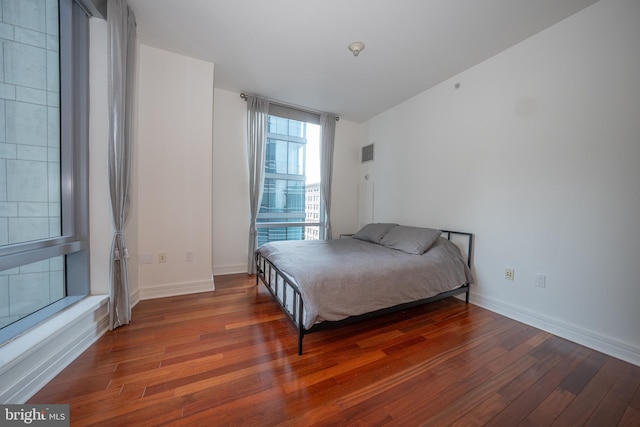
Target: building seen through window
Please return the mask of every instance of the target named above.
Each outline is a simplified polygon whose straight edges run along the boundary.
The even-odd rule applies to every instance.
[[[88,223],[88,132],[88,46],[89,18],[73,0],[24,1],[4,0],[0,16],[0,41],[2,48],[0,55],[0,139],[0,344],[25,331],[87,295],[89,290]]]
[[[291,119],[270,115],[268,121],[268,130],[266,147],[264,185],[261,207],[257,218],[258,236],[258,246],[271,241],[286,240],[298,240],[319,239],[322,219],[320,212],[319,181],[319,126]],[[308,200],[310,192],[317,195],[317,200],[311,204]]]

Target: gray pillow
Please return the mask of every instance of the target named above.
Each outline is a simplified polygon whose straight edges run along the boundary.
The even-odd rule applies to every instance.
[[[398,224],[386,223],[371,223],[366,225],[351,237],[353,238],[361,240],[375,243],[379,243],[382,238],[393,228],[398,226]]]
[[[412,254],[420,255],[427,251],[438,239],[442,231],[433,229],[416,227],[402,226],[398,226],[391,229],[382,239],[379,243],[389,248],[395,249]]]

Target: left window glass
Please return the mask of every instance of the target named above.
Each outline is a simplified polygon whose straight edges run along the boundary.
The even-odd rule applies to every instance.
[[[3,0],[1,18],[2,68],[0,72],[0,168],[0,245],[11,245],[61,236],[60,179],[60,119],[58,5],[57,1],[37,0]],[[64,263],[60,256],[0,272],[0,301],[0,328],[65,297]]]
[[[83,87],[88,70],[83,38],[87,37],[88,19],[72,0],[0,0],[0,342],[31,327],[86,294],[88,289],[87,271],[86,210],[84,191],[86,138],[82,132],[86,106],[82,102],[87,92]],[[70,276],[75,284],[69,287]]]
[[[0,272],[0,288],[6,296],[6,301],[0,300],[1,305],[0,312],[0,328],[7,326],[65,297],[64,256],[53,258],[33,263]]]
[[[9,245],[61,236],[60,191],[60,117],[58,7],[57,1],[39,0],[3,0],[2,4],[0,33],[3,60],[0,72],[0,173],[0,245]]]

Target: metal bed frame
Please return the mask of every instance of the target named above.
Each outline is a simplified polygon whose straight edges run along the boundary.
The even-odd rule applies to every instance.
[[[257,267],[256,280],[256,286],[262,281],[273,297],[297,328],[298,332],[298,355],[302,355],[302,345],[303,339],[306,334],[350,324],[364,320],[399,311],[420,305],[436,301],[460,294],[465,293],[465,302],[469,303],[469,287],[468,283],[456,289],[439,294],[429,298],[414,301],[343,319],[339,321],[325,321],[315,324],[310,328],[306,329],[303,324],[304,304],[301,293],[296,284],[291,281],[288,276],[267,259],[262,257],[260,252],[255,253]],[[471,268],[472,263],[473,239],[473,233],[446,230],[442,230],[443,237],[451,241],[452,236],[464,236],[465,240],[467,265]]]

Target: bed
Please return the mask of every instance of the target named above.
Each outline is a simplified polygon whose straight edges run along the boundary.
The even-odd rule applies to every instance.
[[[305,335],[316,331],[347,324],[464,293],[468,304],[469,286],[473,281],[471,270],[473,234],[469,233],[383,223],[368,224],[350,238],[312,241],[283,241],[267,243],[259,247],[255,253],[257,268],[256,285],[262,282],[298,329],[298,354],[302,354],[302,342]]]

